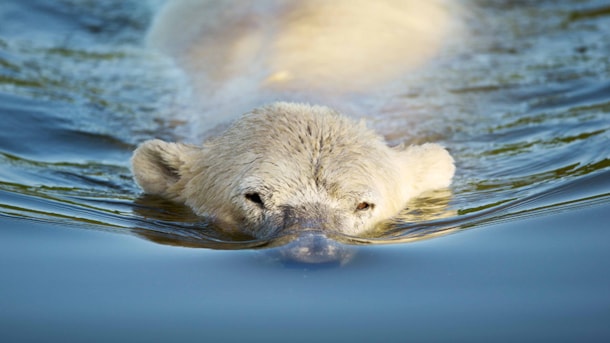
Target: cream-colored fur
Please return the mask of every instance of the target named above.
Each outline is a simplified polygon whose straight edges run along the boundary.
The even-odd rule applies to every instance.
[[[439,0],[264,0],[250,1],[170,0],[156,18],[147,38],[148,45],[173,58],[189,77],[196,96],[206,108],[201,117],[208,129],[237,113],[248,112],[221,135],[199,146],[153,140],[144,143],[135,151],[132,162],[136,180],[146,193],[156,194],[188,205],[199,215],[209,217],[223,230],[244,232],[259,237],[265,237],[280,230],[327,230],[357,235],[398,214],[410,199],[428,190],[448,187],[454,172],[453,160],[444,148],[436,144],[391,148],[377,135],[365,126],[324,107],[282,102],[263,107],[257,107],[267,99],[332,102],[346,94],[374,92],[383,84],[396,79],[432,56],[453,27],[448,7]]]
[[[391,148],[377,135],[361,123],[357,123],[325,107],[288,103],[276,103],[248,113],[238,120],[222,135],[207,142],[202,147],[154,140],[146,142],[135,151],[132,161],[135,177],[138,183],[147,193],[156,194],[187,204],[199,215],[211,217],[218,226],[228,231],[239,231],[260,237],[265,237],[280,230],[298,230],[307,229],[336,231],[351,235],[357,235],[373,228],[376,224],[397,214],[409,200],[425,191],[449,186],[454,171],[453,160],[444,148],[436,144],[426,144],[419,146]]]

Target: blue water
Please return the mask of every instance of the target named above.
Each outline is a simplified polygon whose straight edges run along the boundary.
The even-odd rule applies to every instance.
[[[389,341],[606,341],[610,340],[610,120],[610,6],[605,0],[520,3],[497,1],[464,1],[471,40],[447,48],[432,64],[409,75],[383,97],[370,100],[371,124],[391,142],[438,141],[449,147],[459,167],[450,194],[418,200],[416,208],[401,214],[402,222],[360,240],[344,241],[347,259],[335,264],[313,265],[289,263],[281,259],[281,248],[264,248],[282,242],[254,241],[236,242],[218,233],[183,207],[140,194],[129,169],[129,156],[138,143],[149,138],[180,139],[188,130],[188,118],[194,114],[184,80],[167,59],[147,49],[142,42],[158,4],[144,1],[6,0],[0,3],[0,340],[4,342],[47,341],[310,341],[314,340]]]

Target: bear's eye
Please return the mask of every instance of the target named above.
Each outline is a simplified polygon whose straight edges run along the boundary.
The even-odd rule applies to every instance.
[[[373,209],[374,205],[367,202],[362,202],[358,204],[356,208],[356,211],[364,211]]]
[[[259,194],[257,193],[247,193],[246,195],[245,193],[245,198],[250,201],[262,207],[263,206],[264,206],[263,202]]]

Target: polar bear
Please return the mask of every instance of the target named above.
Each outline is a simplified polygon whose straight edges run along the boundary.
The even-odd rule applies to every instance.
[[[428,190],[446,187],[450,184],[455,169],[452,157],[442,146],[429,143],[417,146],[388,147],[382,138],[360,122],[348,118],[327,107],[293,103],[279,102],[250,111],[236,121],[222,134],[199,146],[153,140],[147,141],[135,150],[132,161],[135,179],[145,192],[158,195],[187,205],[198,215],[207,217],[225,232],[241,233],[260,238],[269,238],[279,234],[300,231],[336,232],[353,236],[360,235],[399,213],[409,200]]]
[[[353,99],[382,92],[382,87],[433,56],[449,33],[454,41],[459,34],[451,15],[455,10],[442,0],[421,1],[417,0],[269,0],[251,1],[171,0],[161,9],[147,35],[148,46],[170,57],[189,79],[195,100],[202,104],[193,125],[193,136],[227,122],[234,122],[225,132],[207,140],[202,146],[153,140],[142,143],[131,158],[136,181],[146,193],[155,194],[187,205],[198,215],[206,217],[222,230],[263,238],[289,232],[332,232],[355,236],[360,235],[398,214],[411,199],[428,190],[448,187],[455,169],[452,158],[442,146],[435,144],[389,147],[381,137],[363,123],[339,114],[351,111]],[[333,109],[304,103],[331,104]],[[234,115],[247,113],[235,121]]]

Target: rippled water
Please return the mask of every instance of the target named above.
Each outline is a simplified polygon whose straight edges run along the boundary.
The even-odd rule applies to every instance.
[[[438,141],[449,147],[457,162],[457,172],[451,192],[417,200],[402,215],[402,220],[366,237],[334,237],[341,242],[353,244],[402,243],[475,228],[485,230],[491,223],[515,222],[603,205],[607,211],[610,197],[610,5],[605,1],[519,2],[482,0],[465,2],[469,39],[450,46],[425,68],[406,76],[402,83],[383,96],[366,101],[369,122],[392,143]],[[14,218],[32,224],[98,230],[135,235],[162,244],[232,250],[285,244],[286,238],[273,241],[241,241],[221,235],[184,208],[153,197],[143,196],[133,182],[128,160],[137,143],[155,137],[171,140],[185,138],[194,109],[187,105],[188,87],[168,60],[144,48],[142,41],[157,4],[137,1],[4,1],[0,8],[0,226],[12,225]],[[607,227],[607,217],[600,217],[592,226]],[[610,313],[605,306],[598,313]]]

